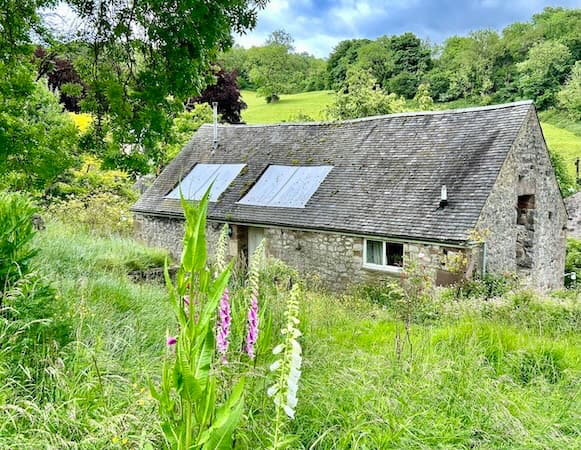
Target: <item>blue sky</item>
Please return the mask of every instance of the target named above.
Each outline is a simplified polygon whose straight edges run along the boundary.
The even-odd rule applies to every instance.
[[[561,6],[571,8],[581,8],[581,0],[544,1],[538,0],[393,0],[271,0],[265,9],[260,12],[257,27],[245,35],[237,37],[237,43],[245,47],[262,44],[270,32],[277,29],[284,29],[294,37],[296,50],[308,52],[320,57],[326,57],[336,44],[343,39],[358,38],[374,38],[385,34],[392,35],[411,31],[421,38],[440,44],[445,38],[455,34],[464,35],[472,31],[487,28],[500,30],[510,23],[529,21],[532,15],[547,6]]]

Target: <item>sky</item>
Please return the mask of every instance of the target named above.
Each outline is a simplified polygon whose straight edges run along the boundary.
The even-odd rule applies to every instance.
[[[259,14],[257,27],[244,35],[235,37],[237,44],[246,47],[263,44],[267,36],[274,30],[283,29],[294,37],[296,51],[310,53],[318,57],[326,58],[340,40],[356,38],[374,38],[384,35],[397,35],[410,31],[419,37],[436,44],[442,43],[447,37],[454,35],[465,35],[472,31],[483,29],[494,29],[500,31],[507,25],[516,22],[525,22],[530,20],[533,14],[540,12],[547,6],[560,6],[570,8],[581,8],[581,0],[542,1],[537,0],[372,0],[271,0]]]

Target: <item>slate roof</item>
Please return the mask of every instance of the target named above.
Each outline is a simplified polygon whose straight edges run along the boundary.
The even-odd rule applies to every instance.
[[[341,122],[263,125],[219,125],[219,146],[214,152],[212,125],[203,125],[177,157],[173,160],[134,206],[132,211],[149,215],[183,217],[179,201],[163,198],[196,163],[247,163],[246,167],[216,202],[209,205],[208,219],[235,223],[269,225],[340,232],[363,235],[456,243],[465,242],[469,230],[474,227],[504,161],[529,111],[534,110],[531,101],[500,105],[438,112],[395,114]],[[285,165],[333,165],[332,170],[304,208],[259,207],[237,204],[270,164]],[[440,194],[443,183],[447,186],[449,204],[444,208],[439,207]]]

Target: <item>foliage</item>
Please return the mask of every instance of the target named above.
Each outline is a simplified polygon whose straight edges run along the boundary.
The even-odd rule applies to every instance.
[[[577,182],[568,169],[564,158],[561,154],[549,149],[550,160],[556,176],[560,191],[563,197],[571,195],[577,191]]]
[[[537,105],[542,109],[544,109],[555,104],[556,96],[560,86],[565,80],[571,64],[571,54],[568,48],[564,44],[554,41],[548,41],[534,45],[529,51],[527,59],[516,65],[520,75],[519,85],[521,92],[525,97],[534,99]]]
[[[345,92],[337,92],[334,103],[328,107],[328,113],[332,118],[340,120],[349,119],[399,112],[403,110],[405,103],[403,99],[394,94],[388,94],[384,93],[370,74],[364,71],[352,70],[348,77],[348,86]]]
[[[188,111],[192,110],[192,103],[206,103],[211,106],[213,102],[218,102],[218,112],[223,122],[233,124],[240,123],[242,110],[248,107],[241,97],[240,90],[236,81],[237,75],[236,71],[228,72],[220,67],[215,75],[216,79],[214,83],[208,86],[199,97],[195,97],[189,100],[187,107]]]
[[[269,103],[278,101],[280,94],[287,93],[291,90],[289,83],[293,73],[290,63],[289,49],[287,45],[278,43],[274,41],[262,47],[254,48],[251,57],[251,62],[252,68],[249,72],[250,79],[257,87],[257,94],[262,97]]]
[[[414,97],[414,99],[418,104],[419,109],[422,111],[428,111],[432,109],[434,102],[431,95],[430,87],[430,83],[423,83],[418,86],[418,89]]]
[[[78,73],[75,69],[70,59],[58,57],[55,52],[48,53],[42,47],[38,47],[35,51],[34,56],[37,61],[38,71],[38,77],[44,77],[46,76],[49,88],[53,91],[58,91],[60,102],[68,112],[72,112],[79,113],[81,110],[79,102],[84,96],[84,91],[85,87],[83,81]]]
[[[454,289],[456,298],[468,298],[489,299],[502,296],[518,287],[518,280],[516,276],[510,275],[502,275],[486,274],[484,277],[464,280],[455,286]]]
[[[49,214],[63,223],[82,227],[94,233],[104,235],[111,233],[118,233],[122,235],[130,235],[133,230],[133,222],[132,215],[129,209],[133,202],[129,201],[127,198],[111,192],[101,191],[78,197],[74,195],[60,201],[53,202],[48,209]]]
[[[35,233],[33,227],[33,217],[37,210],[28,197],[22,194],[0,192],[0,295],[0,308],[2,304],[2,297],[12,286],[17,280],[23,277],[29,272],[31,260],[37,252],[32,242]]]
[[[227,285],[231,269],[231,264],[214,279],[206,263],[206,252],[205,229],[209,189],[198,205],[191,206],[182,198],[182,204],[186,221],[183,253],[175,284],[171,280],[166,263],[165,276],[172,308],[180,329],[174,341],[176,355],[167,357],[163,369],[160,389],[151,386],[152,396],[158,400],[163,432],[171,448],[187,450],[192,448],[215,449],[231,449],[233,436],[242,414],[244,402],[243,392],[244,384],[243,378],[233,387],[230,395],[218,407],[217,400],[217,376],[211,371],[215,350],[216,309]]]
[[[82,103],[82,109],[96,116],[93,128],[94,142],[102,147],[114,146],[118,151],[128,145],[137,147],[144,153],[147,164],[155,168],[163,158],[159,144],[163,143],[171,129],[173,116],[183,109],[183,101],[200,94],[211,79],[208,69],[215,60],[218,52],[231,46],[231,32],[244,32],[255,25],[257,12],[265,3],[261,0],[214,1],[210,3],[199,0],[181,0],[172,4],[149,1],[126,3],[110,0],[98,3],[85,0],[67,0],[83,24],[75,41],[65,46],[64,53],[73,60],[74,66],[81,76],[86,86],[86,96]]]
[[[8,65],[0,61],[0,163],[1,183],[13,189],[28,190],[42,190],[48,187],[55,179],[75,162],[77,141],[77,129],[69,117],[62,112],[62,108],[55,96],[48,89],[44,81],[34,82],[29,66],[23,63]]]
[[[566,286],[571,286],[578,285],[581,281],[581,241],[573,238],[567,238],[565,268],[566,273],[576,272],[576,283],[572,282],[571,277],[569,276],[565,278],[565,282]]]
[[[576,62],[572,69],[569,77],[564,85],[557,95],[560,106],[565,110],[571,119],[576,120],[581,120],[581,61],[576,61]]]

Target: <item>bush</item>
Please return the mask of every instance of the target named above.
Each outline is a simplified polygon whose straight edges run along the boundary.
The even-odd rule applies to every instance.
[[[571,276],[565,277],[565,285],[568,287],[572,287],[581,283],[581,241],[571,238],[567,239],[565,269],[566,273],[576,272],[577,281],[572,281]]]
[[[70,197],[69,199],[52,204],[48,210],[50,215],[62,222],[69,225],[80,225],[85,227],[89,230],[98,234],[105,235],[111,233],[117,233],[122,235],[126,235],[130,234],[133,228],[133,223],[132,216],[129,210],[132,202],[126,198],[109,192],[101,192],[83,197]]]
[[[34,236],[33,217],[36,212],[36,208],[28,197],[20,194],[10,193],[0,193],[0,293],[6,291],[11,285],[28,272],[31,259],[37,252],[31,243]]]
[[[482,298],[487,299],[501,296],[518,287],[518,280],[516,275],[505,275],[487,274],[482,278],[478,278],[470,280],[464,280],[453,288],[455,292],[455,297],[460,299],[463,298]]]

